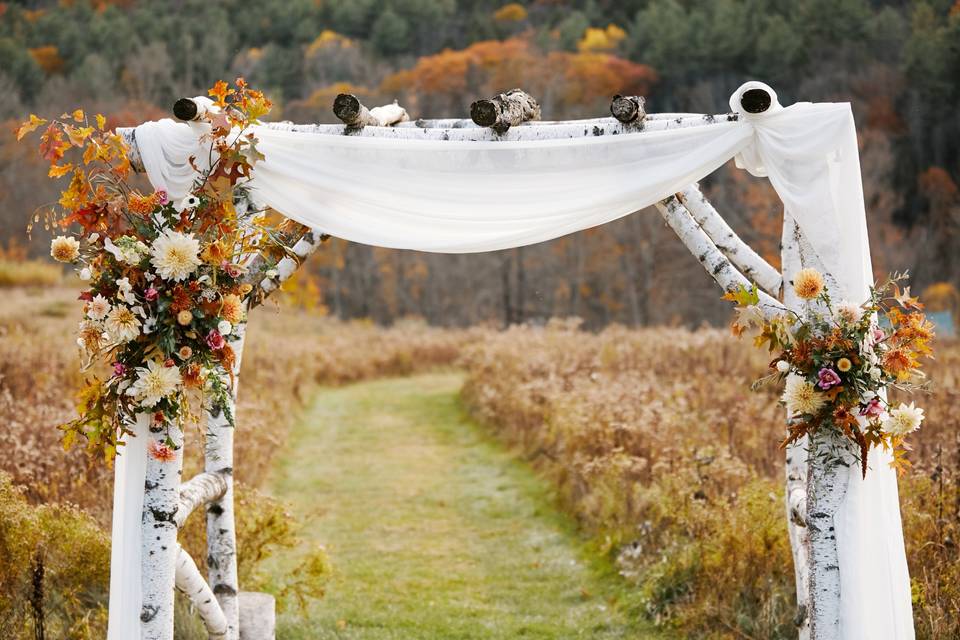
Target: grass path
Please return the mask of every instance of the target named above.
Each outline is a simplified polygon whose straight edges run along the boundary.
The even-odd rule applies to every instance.
[[[297,518],[311,518],[308,529],[328,550],[334,570],[325,598],[312,605],[306,617],[280,616],[278,639],[428,639],[655,638],[616,605],[622,587],[606,562],[591,557],[578,540],[571,524],[551,507],[547,486],[461,415],[456,398],[462,377],[451,372],[369,382],[338,389],[324,389],[295,432],[271,479],[270,492],[290,503]]]

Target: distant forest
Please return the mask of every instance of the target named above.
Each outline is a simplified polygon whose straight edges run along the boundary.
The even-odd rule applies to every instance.
[[[936,282],[960,286],[960,1],[774,0],[625,0],[501,2],[454,0],[160,0],[0,2],[0,116],[6,132],[31,112],[49,116],[79,106],[106,114],[114,127],[167,116],[176,97],[201,94],[215,81],[240,75],[269,94],[277,106],[271,119],[333,122],[330,106],[337,92],[355,93],[370,106],[396,99],[415,117],[467,116],[472,100],[520,86],[542,101],[544,119],[603,116],[613,93],[645,94],[649,111],[725,112],[729,94],[745,79],[761,79],[775,87],[784,105],[799,100],[852,102],[860,131],[862,163],[876,270],[911,269],[917,291]],[[539,245],[489,254],[449,256],[394,251],[331,240],[290,287],[292,299],[338,316],[386,322],[413,314],[441,324],[537,322],[552,316],[580,316],[589,325],[721,322],[728,314],[713,285],[652,210],[608,225]],[[0,136],[0,246],[11,255],[24,252],[26,224],[36,206],[55,199],[56,188],[28,147]],[[727,168],[700,185],[733,225],[772,262],[778,262],[780,203],[768,184]],[[44,252],[44,234],[36,232],[26,251],[37,256]]]

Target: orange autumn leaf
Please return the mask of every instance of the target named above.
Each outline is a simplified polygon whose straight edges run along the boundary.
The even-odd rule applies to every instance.
[[[32,132],[41,126],[47,123],[47,120],[40,118],[34,114],[31,114],[28,121],[24,122],[17,130],[16,139],[19,141],[26,135]]]
[[[52,164],[49,169],[48,176],[52,178],[59,178],[73,170],[73,166],[70,162],[63,165]]]
[[[216,82],[214,86],[208,91],[208,95],[215,98],[217,104],[222,107],[226,105],[226,97],[235,93],[235,89],[230,89],[225,81],[220,80]]]
[[[68,141],[64,140],[61,129],[54,124],[50,124],[44,133],[41,138],[40,151],[42,157],[52,163],[57,162],[63,158],[65,151],[69,149],[71,145]]]

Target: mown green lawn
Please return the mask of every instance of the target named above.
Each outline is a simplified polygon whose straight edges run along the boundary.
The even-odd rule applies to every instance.
[[[576,535],[572,523],[553,509],[547,485],[462,415],[456,399],[462,377],[449,373],[377,381],[322,391],[293,435],[268,486],[273,494],[291,503],[296,518],[310,518],[309,534],[327,547],[334,569],[325,597],[312,605],[305,616],[289,611],[278,618],[279,639],[453,639],[652,638],[657,636],[627,611],[630,594],[606,560],[591,554]],[[284,572],[297,563],[294,557],[271,569]]]

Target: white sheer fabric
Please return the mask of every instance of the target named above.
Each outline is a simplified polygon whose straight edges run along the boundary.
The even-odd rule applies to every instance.
[[[855,128],[849,103],[779,105],[772,90],[759,83],[746,83],[731,98],[731,108],[740,112],[740,95],[749,88],[764,87],[775,97],[773,107],[761,115],[742,114],[739,120],[695,127],[608,136],[522,142],[479,142],[408,140],[315,134],[258,127],[254,130],[266,159],[255,167],[252,183],[258,201],[302,223],[344,239],[377,246],[452,253],[489,251],[539,242],[608,222],[650,205],[709,174],[731,158],[754,175],[767,176],[849,299],[864,299],[872,278]],[[853,467],[843,509],[836,519],[841,566],[843,639],[913,639],[909,578],[904,553],[895,475],[877,451],[865,482]],[[178,199],[188,191],[195,176],[188,157],[206,158],[198,137],[204,127],[165,120],[138,126],[135,136],[152,185]],[[123,562],[129,540],[114,545],[113,570],[128,593],[139,588],[139,563]],[[143,473],[134,454],[117,479],[128,487],[143,487]],[[133,501],[115,501],[115,518],[139,525],[140,512],[129,513]],[[111,618],[138,614],[140,608],[118,609],[111,599]],[[140,535],[138,526],[121,527],[125,535]],[[115,634],[111,625],[111,640],[129,637]]]

